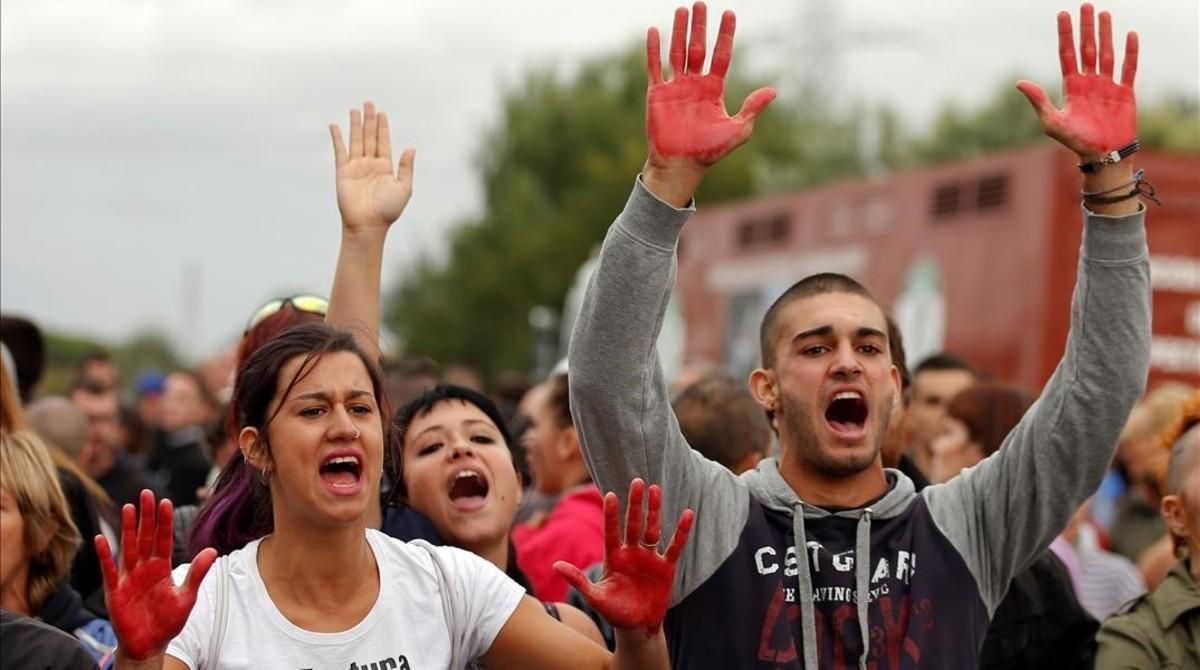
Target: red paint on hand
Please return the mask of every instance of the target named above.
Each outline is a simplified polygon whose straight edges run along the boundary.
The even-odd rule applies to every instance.
[[[725,76],[731,59],[736,16],[729,10],[723,14],[709,74],[702,74],[706,47],[705,40],[706,8],[703,2],[696,2],[692,17],[690,46],[687,39],[688,9],[681,7],[676,10],[670,51],[671,81],[664,81],[662,76],[658,30],[652,27],[647,33],[647,65],[649,77],[647,100],[647,131],[651,162],[664,163],[679,158],[705,166],[711,166],[750,138],[755,119],[776,96],[772,88],[758,89],[749,95],[737,115],[730,117],[726,111],[723,98]]]
[[[645,628],[648,634],[656,633],[665,617],[674,581],[676,564],[692,527],[694,516],[690,509],[682,512],[674,535],[665,554],[660,554],[657,549],[661,536],[660,518],[661,492],[657,484],[649,487],[649,507],[644,535],[641,524],[644,483],[641,479],[634,479],[630,486],[625,537],[623,543],[620,537],[617,494],[609,491],[604,500],[606,554],[602,578],[597,582],[591,583],[577,567],[563,561],[555,563],[554,568],[581,593],[590,605],[616,628]]]
[[[172,526],[173,508],[169,499],[163,499],[158,506],[158,522],[156,528],[154,494],[145,489],[141,495],[141,520],[137,523],[134,505],[126,504],[122,511],[121,567],[119,573],[107,540],[102,534],[95,537],[95,544],[101,565],[110,616],[123,654],[134,660],[142,660],[163,653],[169,641],[181,631],[194,605],[199,585],[216,558],[215,549],[206,549],[196,556],[191,565],[184,586],[176,587],[171,580]]]
[[[1055,108],[1038,85],[1026,80],[1019,81],[1016,86],[1029,100],[1038,114],[1045,133],[1077,153],[1083,160],[1090,160],[1130,144],[1136,137],[1136,104],[1133,88],[1138,56],[1138,38],[1134,31],[1127,34],[1124,64],[1120,83],[1114,82],[1114,61],[1111,16],[1108,12],[1100,12],[1098,63],[1093,8],[1092,4],[1083,4],[1080,11],[1080,62],[1077,64],[1070,15],[1064,11],[1058,14],[1059,55],[1063,78],[1064,103],[1061,110]]]

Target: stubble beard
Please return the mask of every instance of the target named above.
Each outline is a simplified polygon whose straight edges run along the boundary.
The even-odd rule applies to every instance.
[[[869,420],[874,419],[874,434],[867,437],[873,444],[868,452],[848,457],[822,448],[817,432],[823,429],[824,416],[814,416],[801,401],[784,392],[781,397],[780,419],[793,444],[791,450],[803,467],[827,478],[840,479],[856,475],[870,467],[875,461],[884,442],[892,408],[892,400],[888,398],[879,401],[876,407],[869,408]],[[849,448],[834,446],[833,451]]]

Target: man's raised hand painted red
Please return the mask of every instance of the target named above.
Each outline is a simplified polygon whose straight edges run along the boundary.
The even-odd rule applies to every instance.
[[[1029,100],[1038,114],[1045,133],[1077,153],[1086,162],[1131,144],[1136,138],[1136,106],[1133,88],[1138,56],[1138,38],[1136,32],[1127,33],[1124,59],[1120,83],[1114,81],[1114,59],[1111,14],[1102,11],[1099,16],[1099,50],[1097,54],[1095,18],[1093,5],[1084,3],[1080,11],[1080,45],[1077,63],[1070,14],[1061,11],[1057,17],[1060,61],[1063,78],[1063,109],[1055,109],[1040,86],[1027,80],[1018,81],[1017,87]]]

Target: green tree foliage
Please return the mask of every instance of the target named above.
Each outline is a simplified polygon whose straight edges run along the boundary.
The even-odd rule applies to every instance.
[[[1177,95],[1170,95],[1148,106],[1139,116],[1139,139],[1143,146],[1176,152],[1193,153],[1200,153],[1200,100]]]
[[[584,64],[574,76],[564,78],[549,70],[536,71],[505,96],[499,125],[485,138],[478,162],[484,190],[484,214],[454,227],[445,264],[422,262],[411,268],[390,295],[384,310],[387,325],[402,341],[407,352],[428,355],[442,362],[461,361],[474,364],[490,375],[504,369],[528,369],[534,340],[528,321],[529,309],[540,304],[558,310],[580,264],[586,259],[620,209],[645,158],[644,113],[646,83],[643,47]],[[856,131],[832,124],[820,142],[801,143],[819,122],[796,114],[771,110],[759,120],[753,141],[722,162],[705,183],[697,199],[707,204],[753,195],[767,188],[789,188],[859,171],[856,144],[836,142],[838,136],[854,139]],[[734,76],[728,82],[728,104],[738,106],[751,86]]]

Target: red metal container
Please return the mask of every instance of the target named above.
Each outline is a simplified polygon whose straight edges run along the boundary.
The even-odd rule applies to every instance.
[[[1081,180],[1072,154],[1053,146],[1037,146],[926,169],[826,185],[809,191],[771,196],[710,208],[700,206],[681,241],[678,286],[686,329],[685,360],[722,361],[734,375],[749,372],[758,362],[758,326],[768,304],[793,282],[816,271],[844,272],[863,282],[898,319],[905,335],[911,365],[937,350],[953,351],[1007,382],[1038,390],[1053,371],[1065,343],[1081,233],[1079,191]],[[1169,378],[1200,386],[1200,156],[1142,152],[1131,158],[1156,187],[1164,206],[1149,205],[1147,220],[1152,266],[1154,308],[1151,385]]]

